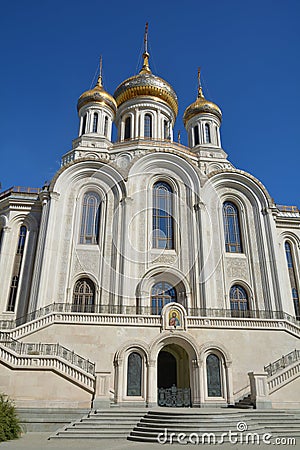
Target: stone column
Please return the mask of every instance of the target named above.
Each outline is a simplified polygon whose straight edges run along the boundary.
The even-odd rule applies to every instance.
[[[117,358],[114,363],[115,372],[114,389],[115,392],[114,401],[119,404],[122,402],[123,388],[123,384],[124,382],[122,374],[123,374],[123,358]]]
[[[148,407],[152,407],[157,406],[157,381],[156,364],[156,360],[150,360],[148,364],[148,380],[147,399],[147,403]]]
[[[267,373],[259,373],[249,372],[248,374],[250,382],[251,399],[253,403],[256,407],[256,409],[261,409],[272,408],[272,404],[269,395],[267,383]]]
[[[200,407],[201,405],[201,401],[200,374],[200,369],[198,361],[194,358],[191,362],[190,368],[191,372],[191,386],[192,406],[195,407]]]
[[[110,407],[110,395],[109,393],[111,376],[111,372],[96,372],[95,375],[96,379],[95,384],[95,396],[93,402],[93,409],[103,408],[107,408]]]
[[[50,195],[47,190],[43,190],[39,195],[42,206],[42,211],[40,225],[39,230],[39,234],[36,249],[36,253],[34,266],[33,271],[31,289],[31,293],[29,301],[28,312],[32,312],[36,310],[38,306],[37,304],[41,278],[42,266],[44,257],[45,249],[45,245],[47,234],[48,221],[49,215],[50,201]]]
[[[229,405],[233,405],[235,404],[233,392],[233,386],[232,373],[232,369],[231,362],[229,363],[227,363],[227,365],[225,368],[226,378],[227,396],[227,401]]]

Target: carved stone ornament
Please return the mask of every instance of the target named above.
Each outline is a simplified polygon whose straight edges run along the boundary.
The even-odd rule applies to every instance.
[[[170,265],[175,263],[177,259],[177,256],[169,255],[162,255],[153,260],[153,263],[158,264],[170,264]]]
[[[243,259],[236,258],[234,259],[227,259],[226,266],[227,271],[227,275],[232,278],[246,278],[247,280],[249,273],[247,260]]]

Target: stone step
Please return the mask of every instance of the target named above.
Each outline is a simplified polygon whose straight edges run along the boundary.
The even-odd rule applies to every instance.
[[[221,423],[236,423],[242,420],[246,422],[254,420],[257,421],[259,420],[274,421],[278,422],[278,419],[271,416],[262,416],[254,417],[236,416],[238,417],[222,418],[213,418],[215,417],[207,418],[203,418],[199,417],[195,418],[182,418],[180,422],[189,423],[205,423],[209,424],[212,423],[216,424]],[[178,423],[178,418],[163,418],[161,419],[156,416],[154,417],[146,415],[140,419],[142,423],[143,422],[156,423]],[[291,421],[300,420],[292,416],[288,416],[286,417],[282,416],[279,420],[282,421]]]
[[[137,416],[136,419],[134,418],[118,420],[112,419],[114,420],[106,420],[108,419],[103,420],[100,418],[82,418],[80,421],[80,422],[85,423],[102,424],[103,425],[110,424],[115,422],[120,423],[130,424],[134,424],[140,420],[140,416]]]
[[[17,408],[16,412],[23,430],[29,432],[52,432],[77,419],[79,419],[90,411],[86,409],[71,409],[37,408]]]
[[[86,431],[88,430],[95,431],[104,429],[107,430],[119,430],[121,429],[126,431],[126,430],[130,429],[136,425],[137,424],[131,424],[128,426],[124,426],[124,424],[113,424],[107,425],[103,428],[102,424],[98,425],[88,424],[83,424],[79,423],[71,426],[64,427],[64,431],[75,431],[82,430]]]
[[[109,434],[105,432],[101,433],[95,433],[91,434],[91,433],[86,434],[82,433],[73,433],[67,432],[69,433],[51,436],[51,439],[58,439],[56,438],[63,439],[126,439],[129,432],[117,434]]]
[[[237,422],[245,422],[248,428],[243,433],[255,433],[260,436],[266,433],[281,436],[287,435],[293,437],[300,434],[300,420],[292,414],[282,411],[262,411],[256,412],[254,409],[253,412],[245,413],[241,414],[236,412],[230,414],[210,413],[187,413],[180,415],[177,411],[169,412],[149,411],[132,430],[128,438],[130,440],[148,442],[157,442],[158,434],[170,436],[175,432],[175,438],[181,433],[188,435],[192,433],[196,433],[196,435],[208,434],[221,438],[223,434],[225,442],[228,431],[237,432]]]

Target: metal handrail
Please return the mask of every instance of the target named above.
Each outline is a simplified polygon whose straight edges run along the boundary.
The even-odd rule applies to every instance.
[[[300,360],[300,350],[295,349],[289,353],[285,355],[284,355],[280,358],[264,367],[264,369],[268,374],[269,377],[273,375],[279,371],[283,369],[297,361]]]
[[[19,326],[52,313],[71,313],[94,314],[138,315],[155,316],[160,316],[160,312],[150,306],[128,305],[105,305],[101,304],[83,305],[78,305],[70,303],[56,303],[54,302],[44,307],[20,317],[12,320],[4,320],[0,321],[0,329],[4,330],[8,330]],[[239,310],[207,308],[192,308],[186,307],[187,315],[191,317],[227,318],[242,319],[260,319],[285,320],[296,325],[300,326],[299,318],[296,318],[282,311],[250,310]]]
[[[2,343],[5,347],[12,350],[20,355],[24,355],[53,356],[60,357],[63,359],[81,369],[93,375],[95,374],[95,363],[94,363],[88,359],[84,358],[76,353],[57,343],[53,344],[36,343],[32,343],[22,342],[12,338],[8,332],[3,332],[3,330],[0,334],[0,344]]]

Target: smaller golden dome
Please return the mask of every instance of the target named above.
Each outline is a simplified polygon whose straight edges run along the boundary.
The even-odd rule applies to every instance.
[[[115,100],[112,95],[105,91],[102,84],[102,76],[100,75],[98,79],[97,83],[93,89],[86,91],[78,98],[77,108],[78,112],[84,105],[91,103],[97,103],[101,105],[106,105],[111,108],[115,116],[117,109],[117,105]]]
[[[198,92],[198,96],[196,101],[186,108],[186,109],[183,116],[184,125],[186,126],[187,122],[192,118],[198,115],[198,114],[209,113],[216,115],[221,121],[222,119],[222,113],[220,108],[214,103],[206,99],[205,98],[202,91],[202,87],[200,86],[199,85]]]

